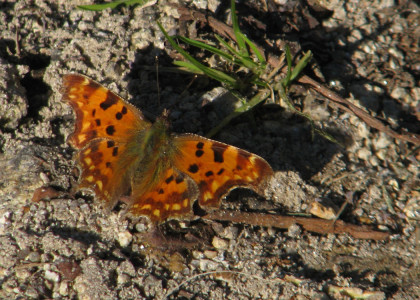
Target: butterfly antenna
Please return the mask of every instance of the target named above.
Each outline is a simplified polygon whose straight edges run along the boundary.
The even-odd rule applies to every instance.
[[[160,100],[161,96],[160,98],[160,93],[159,76],[159,58],[156,54],[155,58],[156,74],[157,89],[158,97],[158,104],[160,108],[161,105]]]

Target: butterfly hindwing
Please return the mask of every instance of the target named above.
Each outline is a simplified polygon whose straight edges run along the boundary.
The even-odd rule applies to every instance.
[[[168,168],[162,175],[156,183],[148,187],[145,187],[140,190],[134,189],[130,198],[131,206],[128,211],[134,216],[145,215],[149,216],[152,221],[157,222],[178,217],[188,217],[192,212],[192,204],[197,198],[198,194],[198,190],[194,182],[189,177],[173,168]],[[142,189],[147,189],[146,191]]]
[[[174,163],[176,168],[185,173],[195,181],[199,189],[199,205],[205,207],[219,207],[221,199],[226,194],[232,189],[236,187],[247,187],[261,193],[267,180],[273,173],[272,169],[266,161],[260,157],[256,155],[236,147],[195,135],[191,134],[187,134],[178,136],[174,138],[174,143],[179,151],[178,155]]]

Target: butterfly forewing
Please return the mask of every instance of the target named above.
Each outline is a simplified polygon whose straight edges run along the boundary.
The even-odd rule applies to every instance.
[[[183,135],[176,137],[174,142],[179,151],[178,155],[174,162],[176,168],[190,176],[197,184],[200,192],[199,201],[200,206],[215,207],[219,207],[221,198],[234,187],[247,187],[261,193],[267,180],[273,173],[272,169],[266,161],[259,156],[233,146],[222,143],[191,134],[192,135]]]
[[[75,74],[68,74],[63,77],[63,99],[69,103],[75,111],[76,115],[75,131],[69,138],[69,142],[77,148],[82,148],[95,138],[104,138],[125,142],[132,135],[134,131],[150,127],[151,123],[147,122],[139,110],[106,88],[94,81],[84,76]]]
[[[69,138],[70,143],[80,151],[75,155],[82,171],[79,187],[93,189],[98,197],[105,201],[107,205],[112,207],[129,187],[130,181],[130,172],[137,157],[132,151],[126,151],[134,143],[128,143],[141,131],[152,125],[145,120],[140,111],[130,104],[98,83],[84,76],[73,74],[63,76],[63,99],[71,105],[76,114],[75,128],[74,132]]]

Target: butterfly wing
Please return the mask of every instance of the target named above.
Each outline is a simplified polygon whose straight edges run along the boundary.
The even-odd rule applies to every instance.
[[[192,214],[192,203],[198,198],[198,190],[196,184],[186,175],[173,168],[169,167],[166,171],[161,173],[157,181],[154,183],[146,179],[136,186],[132,193],[130,200],[131,204],[128,210],[130,214],[135,216],[142,215],[146,215],[154,222],[161,222],[170,219],[181,217],[187,217]]]
[[[174,137],[174,142],[175,146],[178,150],[178,155],[174,161],[174,165],[177,169],[191,177],[198,186],[199,190],[199,204],[203,207],[219,207],[221,199],[226,194],[232,189],[236,187],[247,187],[259,193],[263,192],[266,182],[273,173],[271,167],[263,158],[239,148],[192,134],[187,134]]]
[[[63,76],[63,100],[69,103],[75,111],[76,117],[74,133],[69,138],[70,143],[79,150],[76,157],[81,167],[80,187],[89,187],[111,207],[118,201],[119,196],[129,188],[131,171],[138,155],[135,151],[135,136],[152,125],[145,119],[139,110],[101,85],[85,76],[73,74]]]
[[[63,77],[63,90],[62,88],[63,99],[71,105],[76,114],[75,132],[69,137],[69,141],[75,148],[82,148],[94,139],[99,138],[104,138],[113,140],[116,142],[126,142],[128,138],[133,132],[147,128],[151,126],[150,122],[146,121],[141,112],[135,107],[101,85],[87,77],[76,74],[68,74]]]

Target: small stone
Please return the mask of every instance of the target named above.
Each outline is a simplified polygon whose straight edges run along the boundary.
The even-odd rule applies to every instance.
[[[399,185],[397,181],[398,180],[392,179],[388,182],[389,186],[393,186],[391,187],[395,190],[393,191],[399,191]]]
[[[46,270],[45,273],[45,279],[49,280],[47,281],[55,282],[59,282],[60,276],[59,278],[59,274],[48,270]]]
[[[369,163],[373,166],[375,167],[379,165],[380,163],[379,164],[379,159],[375,156],[371,156],[369,159]]]
[[[204,256],[209,259],[214,259],[218,255],[217,251],[206,250],[205,252],[204,250]]]
[[[131,280],[131,277],[129,275],[125,274],[119,274],[117,278],[117,284],[119,285],[123,285],[127,283]]]
[[[336,218],[336,213],[333,207],[329,207],[322,204],[322,203],[318,201],[314,201],[311,203],[311,207],[309,211],[312,214],[318,217],[323,219],[332,220]],[[289,229],[290,231],[290,226]]]
[[[376,157],[381,160],[384,161],[385,161],[386,157],[386,151],[385,149],[381,149],[375,153]]]
[[[120,266],[118,267],[117,272],[119,273],[123,273],[128,275],[132,277],[136,276],[136,270],[132,263],[131,262],[126,260],[127,261],[122,262]]]
[[[59,294],[62,296],[67,296],[68,294],[68,286],[67,282],[64,281],[63,283],[62,281],[59,287]]]
[[[204,256],[203,252],[196,250],[195,249],[192,253],[192,256],[196,259],[200,259],[204,257]]]
[[[362,148],[357,151],[357,157],[360,159],[367,161],[371,155],[371,151],[370,151],[366,148]]]
[[[82,295],[86,293],[89,289],[86,284],[86,283],[83,282],[79,280],[76,280],[75,285],[74,283],[74,288],[79,295]]]
[[[238,235],[238,228],[233,226],[228,226],[230,227],[226,227],[220,235],[224,238],[230,240],[236,239],[236,238]]]
[[[199,266],[202,271],[209,271],[216,270],[218,266],[219,265],[215,262],[211,260],[205,259],[201,259],[199,263]]]
[[[31,273],[26,269],[17,269],[15,273],[16,277],[21,280],[26,280],[30,275],[31,277]]]
[[[148,228],[147,224],[143,223],[137,223],[135,226],[135,230],[136,228],[137,232],[142,233],[147,231],[148,229]]]
[[[227,241],[218,237],[214,237],[212,243],[212,244],[216,249],[223,250],[227,249],[229,244]]]
[[[39,293],[33,288],[28,288],[25,293],[25,295],[28,297],[25,299],[39,299],[40,297]],[[17,293],[19,294],[22,292],[20,291]]]
[[[37,252],[31,252],[27,255],[26,259],[29,261],[34,263],[42,261],[41,260],[41,255]]]
[[[376,149],[382,149],[386,148],[390,145],[391,141],[387,135],[381,133],[379,138],[373,141],[373,145],[374,145]]]
[[[398,87],[398,86],[394,88],[391,93],[391,97],[395,99],[400,99],[404,98],[404,97],[407,93],[405,89],[406,88]]]
[[[300,236],[302,232],[302,230],[299,225],[295,224],[294,224],[290,226],[289,225],[288,231],[287,233],[289,237],[295,238]]]
[[[122,232],[118,233],[118,241],[121,247],[126,247],[131,243],[133,238],[130,232],[126,231],[124,232]]]

